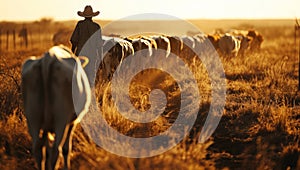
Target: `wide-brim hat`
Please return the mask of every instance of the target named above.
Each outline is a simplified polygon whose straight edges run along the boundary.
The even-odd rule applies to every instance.
[[[79,16],[84,17],[93,17],[99,15],[100,12],[99,11],[93,12],[93,10],[91,6],[89,5],[87,5],[84,9],[84,11],[83,12],[79,11],[77,13]]]

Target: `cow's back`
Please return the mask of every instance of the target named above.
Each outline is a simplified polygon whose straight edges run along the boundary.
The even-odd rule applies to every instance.
[[[29,58],[31,59],[26,60],[22,68],[22,78],[21,76],[22,82],[22,93],[24,109],[25,116],[26,116],[29,129],[30,134],[34,133],[34,129],[40,129],[43,123],[44,115],[44,93],[42,77],[42,73],[41,60],[33,58]]]
[[[29,59],[23,64],[22,75],[22,90],[24,102],[24,110],[30,126],[35,126],[34,129],[42,129],[48,131],[54,131],[56,126],[63,126],[75,120],[77,112],[78,116],[83,110],[86,110],[86,105],[89,105],[90,89],[86,74],[81,66],[80,60],[73,57],[64,48],[56,47],[51,49],[43,55],[43,57],[39,59]],[[87,100],[89,104],[86,104]]]
[[[45,64],[42,69],[47,69],[49,75],[43,75],[44,79],[44,83],[49,86],[45,86],[44,91],[45,95],[47,95],[45,106],[49,106],[45,108],[45,122],[50,124],[46,126],[53,128],[53,124],[66,126],[64,125],[74,120],[75,120],[76,116],[74,108],[72,93],[72,83],[73,71],[75,64],[75,60],[72,58],[66,58],[59,60],[54,56],[48,56],[52,59],[46,63],[51,65],[47,68]],[[46,59],[47,55],[43,58]],[[54,121],[48,121],[52,119]]]

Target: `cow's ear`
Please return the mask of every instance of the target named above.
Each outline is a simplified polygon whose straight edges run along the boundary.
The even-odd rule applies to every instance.
[[[83,68],[89,63],[89,59],[85,56],[78,56],[79,59],[81,63]]]

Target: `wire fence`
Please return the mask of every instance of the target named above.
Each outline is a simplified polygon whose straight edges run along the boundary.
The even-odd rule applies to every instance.
[[[6,29],[0,28],[0,52],[5,51],[10,51],[22,49],[31,49],[50,46],[52,43],[52,37],[53,33],[52,32],[48,32],[41,30],[37,32],[33,32],[26,28],[19,29]]]
[[[295,30],[294,38],[295,50],[295,56],[299,55],[298,56],[298,91],[300,91],[300,36],[299,38],[300,32],[300,25],[297,18],[296,17]]]

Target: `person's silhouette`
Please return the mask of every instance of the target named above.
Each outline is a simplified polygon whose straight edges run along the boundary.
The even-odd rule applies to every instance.
[[[78,22],[73,32],[70,40],[72,45],[72,52],[77,56],[84,56],[88,57],[89,61],[88,65],[84,68],[88,77],[91,87],[93,87],[96,73],[97,73],[99,64],[102,58],[102,43],[103,45],[102,38],[101,27],[97,23],[92,20],[92,17],[99,15],[100,11],[94,12],[93,11],[92,7],[88,5],[88,6],[85,7],[83,12],[79,11],[78,10],[78,15],[85,18],[85,19]]]

